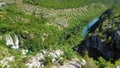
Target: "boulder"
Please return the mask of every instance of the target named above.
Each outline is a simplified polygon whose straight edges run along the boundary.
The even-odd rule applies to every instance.
[[[120,66],[116,66],[115,68],[120,68]]]
[[[2,10],[7,6],[6,2],[0,2],[0,10]]]

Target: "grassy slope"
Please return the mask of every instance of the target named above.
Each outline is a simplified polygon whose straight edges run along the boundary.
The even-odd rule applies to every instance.
[[[32,4],[37,5],[48,8],[62,9],[69,8],[74,8],[81,7],[85,5],[88,5],[92,3],[100,3],[109,5],[113,3],[113,0],[109,0],[109,2],[108,4],[108,0],[28,0],[30,1],[26,0],[23,0],[24,3]]]
[[[64,37],[68,35],[66,35],[66,32],[68,32],[67,34],[71,34],[72,32],[70,31],[73,30],[75,34],[76,33],[79,34],[79,38],[77,35],[72,34],[74,36],[75,36],[75,38],[73,37],[72,39],[71,38],[69,39],[67,39],[76,44],[71,44],[67,41],[66,41],[69,45],[74,46],[74,45],[78,44],[78,43],[75,42],[79,42],[81,38],[82,27],[81,26],[85,24],[84,22],[88,21],[88,22],[90,21],[98,15],[100,15],[98,14],[106,8],[104,8],[99,10],[99,8],[94,8],[90,11],[81,16],[74,16],[74,18],[70,20],[69,19],[68,25],[69,23],[69,27],[65,28],[63,29],[65,30],[63,30],[54,29],[58,27],[54,26],[48,26],[41,21],[41,18],[40,20],[32,15],[27,15],[23,12],[15,11],[17,10],[11,11],[15,8],[11,9],[11,7],[7,7],[9,8],[5,10],[7,14],[1,19],[1,24],[2,26],[0,28],[2,29],[6,29],[6,32],[11,33],[24,34],[24,31],[26,31],[32,35],[34,36],[34,40],[36,39],[37,40],[43,42],[41,41],[41,37],[44,33],[49,34],[49,37],[45,40],[49,40],[47,41],[45,41],[44,47],[45,45],[48,49],[50,45],[55,45],[56,48],[58,44],[59,45],[63,45],[63,41],[61,44],[60,41],[65,40]],[[38,46],[42,46],[42,44],[37,42],[35,43],[40,45]],[[28,45],[29,41],[27,40],[25,40],[27,44],[25,45]],[[75,32],[74,29],[78,29],[81,31],[77,31]],[[73,39],[76,39],[76,38],[76,36],[78,40],[75,41],[71,40]],[[92,14],[93,12],[97,14]],[[35,41],[33,41],[34,44]],[[50,21],[45,21],[48,22]],[[8,32],[7,30],[8,28]],[[39,36],[39,40],[38,38]],[[79,27],[76,27],[77,26]]]

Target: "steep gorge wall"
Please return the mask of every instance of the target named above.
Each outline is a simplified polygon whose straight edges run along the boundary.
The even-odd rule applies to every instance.
[[[76,49],[79,54],[82,54],[86,52],[87,51],[89,55],[90,56],[95,58],[93,59],[99,59],[97,58],[101,56],[107,60],[115,61],[115,60],[120,58],[120,27],[119,29],[120,21],[120,16],[119,9],[116,9],[120,7],[118,4],[118,6],[107,10],[102,14],[97,22],[88,30],[89,32],[84,40],[80,43]]]

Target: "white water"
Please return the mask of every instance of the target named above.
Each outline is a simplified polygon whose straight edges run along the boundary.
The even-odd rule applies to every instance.
[[[17,35],[15,35],[15,43],[12,37],[10,36],[12,35],[8,35],[6,38],[6,45],[8,46],[12,46],[13,49],[19,49],[19,39]]]
[[[17,35],[15,35],[15,41],[13,46],[12,47],[12,48],[17,49],[19,49],[19,40]]]
[[[9,34],[7,37],[6,35],[6,45],[8,46],[13,45],[14,47],[14,43],[12,38]]]

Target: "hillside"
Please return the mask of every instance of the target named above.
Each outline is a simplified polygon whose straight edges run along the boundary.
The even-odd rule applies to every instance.
[[[76,47],[75,48],[75,49],[79,54],[84,55],[84,53],[86,53],[91,57],[92,57],[97,60],[101,62],[100,63],[102,62],[100,61],[104,62],[106,66],[102,66],[103,64],[100,66],[103,67],[109,67],[110,64],[106,64],[105,62],[110,61],[113,63],[115,63],[115,65],[119,65],[119,61],[120,55],[119,57],[120,51],[120,47],[119,49],[120,45],[119,46],[120,40],[119,42],[120,38],[120,31],[119,33],[120,29],[119,27],[120,21],[120,9],[119,11],[120,5],[118,4],[115,5],[111,7],[113,8],[107,10],[104,12],[103,13],[92,27],[87,29],[88,31],[88,33],[83,41],[81,41],[79,45]],[[105,60],[103,61],[103,57]]]
[[[68,3],[68,0],[0,0],[0,54],[1,52],[0,59],[0,67],[5,68],[33,68],[31,67],[40,68],[51,68],[49,67],[56,68],[68,68],[66,67],[73,68],[79,68],[91,65],[91,66],[100,67],[100,62],[92,59],[87,56],[87,59],[83,56],[80,55],[75,51],[72,49],[76,46],[84,39],[83,34],[83,29],[93,20],[97,17],[101,17],[102,19],[106,19],[102,22],[106,22],[109,16],[103,14],[103,12],[107,10],[108,9],[112,9],[113,13],[113,14],[110,19],[113,18],[119,22],[119,4],[115,6],[112,4],[116,4],[120,1],[118,0],[109,0],[109,4],[108,5],[108,0],[100,0],[102,1],[96,0],[80,0],[70,0]],[[114,66],[115,65],[109,62],[108,63]],[[118,59],[116,63],[119,63]],[[83,64],[87,62],[87,65]],[[101,28],[105,30],[107,29],[103,28]],[[105,62],[108,62],[103,59]],[[87,61],[90,60],[90,62]],[[107,25],[109,24],[104,24]],[[89,37],[89,32],[88,35]]]

